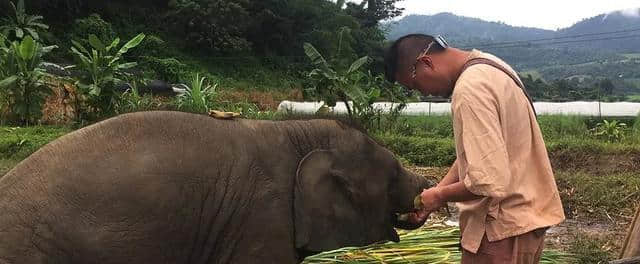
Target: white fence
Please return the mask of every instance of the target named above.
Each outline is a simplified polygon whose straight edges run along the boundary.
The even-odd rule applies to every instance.
[[[592,116],[613,116],[618,117],[637,116],[640,112],[640,103],[620,102],[611,103],[587,102],[576,102],[555,103],[547,102],[535,102],[534,105],[539,115],[569,115]],[[402,113],[406,115],[434,115],[451,114],[450,103],[438,103],[421,102],[417,103],[408,103]],[[278,107],[278,111],[282,111],[311,114],[316,112],[324,104],[321,102],[302,102],[282,101]],[[383,111],[388,112],[394,104],[386,102],[374,103],[374,107]],[[336,106],[331,109],[334,113],[346,113],[346,108],[344,104],[339,102]]]

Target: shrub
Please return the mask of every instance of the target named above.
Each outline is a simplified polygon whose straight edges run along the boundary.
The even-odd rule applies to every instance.
[[[139,44],[138,48],[127,54],[126,58],[131,58],[133,59],[138,58],[143,56],[160,57],[166,53],[165,49],[166,51],[167,46],[164,40],[159,37],[155,35],[149,35]]]
[[[131,49],[136,47],[145,38],[145,34],[139,34],[121,47],[118,48],[121,39],[117,38],[107,46],[96,35],[90,34],[88,40],[90,46],[90,50],[86,48],[79,42],[72,40],[74,47],[71,47],[71,51],[76,59],[78,68],[83,72],[83,76],[77,83],[79,94],[84,97],[86,101],[76,106],[76,121],[84,121],[83,114],[90,114],[89,119],[94,119],[98,116],[112,113],[113,108],[116,98],[115,85],[123,82],[121,79],[127,76],[126,70],[136,66],[137,62],[124,62],[122,57]]]
[[[179,82],[181,77],[184,76],[187,71],[187,66],[174,58],[164,58],[164,59],[148,56],[143,56],[142,59],[145,68],[149,69],[154,71],[159,79],[169,82]]]
[[[603,138],[610,142],[618,142],[623,139],[625,135],[625,131],[627,127],[625,123],[620,122],[616,120],[611,121],[603,120],[603,122],[597,124],[593,130],[595,137]]]
[[[19,40],[25,36],[29,36],[36,41],[40,40],[39,33],[46,31],[49,27],[49,26],[42,23],[43,16],[36,16],[27,14],[25,9],[24,0],[18,0],[17,5],[10,1],[9,0],[10,5],[13,10],[13,16],[8,16],[2,20],[2,26],[0,26],[0,30],[2,34],[8,37],[14,37]]]
[[[35,122],[41,114],[41,108],[46,96],[50,90],[45,86],[44,77],[49,76],[42,67],[42,57],[47,53],[57,47],[55,46],[44,47],[29,36],[25,37],[21,42],[15,41],[11,43],[7,43],[0,34],[0,97],[3,101],[0,106],[8,108],[9,112],[13,115],[14,120],[21,124],[27,124]]]
[[[116,35],[113,29],[111,24],[102,19],[99,14],[92,14],[86,18],[80,19],[76,19],[71,29],[69,38],[78,41],[85,46],[89,44],[88,40],[84,38],[90,35],[95,35],[98,39],[102,41],[106,41],[114,39]]]
[[[374,136],[380,143],[402,158],[415,165],[425,166],[444,167],[452,165],[456,158],[455,146],[452,139],[431,138],[421,137],[413,137],[388,134],[379,134]]]

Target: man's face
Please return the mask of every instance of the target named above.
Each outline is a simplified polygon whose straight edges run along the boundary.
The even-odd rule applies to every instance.
[[[428,95],[448,97],[450,95],[453,84],[452,82],[437,65],[433,58],[424,55],[415,62],[416,73],[414,78],[412,71],[402,72],[398,72],[396,79],[400,84],[409,89],[420,91],[423,95]]]

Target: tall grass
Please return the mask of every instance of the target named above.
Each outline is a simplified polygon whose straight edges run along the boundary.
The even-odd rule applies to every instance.
[[[211,85],[207,80],[205,76],[201,78],[199,74],[195,74],[192,79],[190,85],[186,90],[186,92],[177,98],[177,109],[181,111],[204,114],[209,112],[213,106],[217,93],[217,88],[218,84]]]
[[[578,116],[554,115],[544,115],[538,117],[538,122],[541,130],[544,136],[545,140],[554,140],[564,138],[583,138],[589,134],[589,130],[585,122],[585,118]]]

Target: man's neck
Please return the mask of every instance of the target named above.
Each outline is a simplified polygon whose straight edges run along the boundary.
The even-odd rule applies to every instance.
[[[471,51],[467,51],[455,48],[451,48],[450,62],[448,65],[450,66],[449,70],[449,74],[451,79],[455,83],[458,79],[461,73],[463,67],[468,61],[471,55]]]

